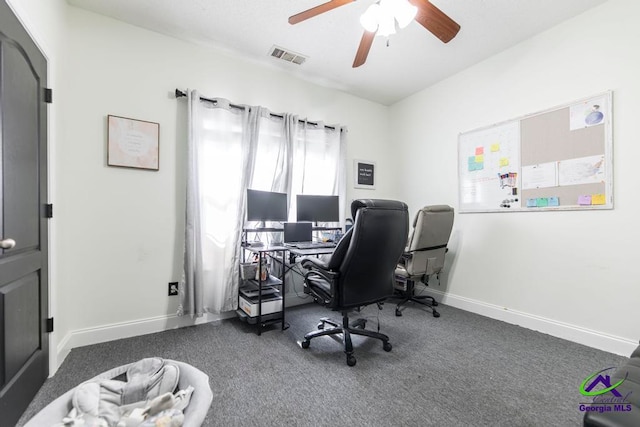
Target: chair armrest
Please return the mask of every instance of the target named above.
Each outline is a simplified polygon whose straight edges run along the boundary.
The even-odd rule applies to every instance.
[[[444,244],[435,246],[433,246],[419,249],[416,251],[424,251],[440,249],[444,248],[447,249],[447,243]]]
[[[336,304],[335,298],[336,294],[335,290],[336,280],[340,273],[328,270],[326,261],[316,258],[306,258],[301,261],[301,264],[306,271],[304,274],[304,279],[305,293],[312,295],[315,301],[327,306],[332,307]]]
[[[306,269],[312,269],[329,270],[326,261],[320,258],[314,257],[305,257],[300,260],[301,266]]]
[[[398,261],[396,265],[404,267],[407,265],[408,261],[410,261],[413,256],[413,252],[411,251],[406,250],[401,256]]]
[[[317,269],[311,268],[304,274],[305,280],[310,277],[318,277],[318,276],[326,281],[331,285],[331,289],[333,290],[334,284],[334,280],[338,277],[338,273],[327,270]]]
[[[333,284],[334,280],[338,277],[338,273],[332,271],[328,269],[326,261],[315,257],[308,258],[304,258],[301,262],[302,267],[308,270],[304,273],[305,281],[309,277],[313,276],[318,277],[318,276],[331,284],[331,288],[333,289]]]

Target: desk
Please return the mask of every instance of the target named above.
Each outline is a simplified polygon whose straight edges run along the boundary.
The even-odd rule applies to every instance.
[[[289,326],[285,319],[285,297],[286,293],[285,284],[286,272],[291,271],[301,274],[285,263],[286,257],[286,252],[289,252],[290,264],[295,264],[295,257],[304,256],[315,256],[332,253],[336,247],[323,247],[308,249],[301,249],[285,246],[281,244],[265,245],[257,245],[243,244],[241,249],[257,255],[257,265],[260,270],[269,257],[273,262],[281,265],[279,274],[271,275],[263,279],[245,278],[240,281],[250,283],[254,289],[254,303],[258,313],[243,311],[240,307],[236,311],[239,317],[249,323],[257,325],[257,334],[261,334],[263,327],[271,323],[281,323],[281,329],[285,331]],[[281,307],[275,312],[262,313],[263,303],[269,303],[267,292],[262,290],[277,286],[280,290]],[[241,289],[238,296],[240,306],[241,298],[248,298],[248,294],[243,295]],[[243,261],[247,260],[243,253]]]
[[[322,247],[307,249],[301,249],[290,247],[286,248],[292,256],[311,256],[318,255],[331,254],[335,250],[335,246],[333,247]]]
[[[296,264],[296,257],[316,256],[330,254],[335,250],[335,246],[333,247],[322,247],[307,249],[301,249],[292,247],[288,247],[289,255],[289,264]]]

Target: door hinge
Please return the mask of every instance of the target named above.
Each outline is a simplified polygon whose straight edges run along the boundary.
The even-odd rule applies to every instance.
[[[49,333],[53,332],[54,330],[54,318],[52,317],[53,318],[48,318],[46,321],[46,332]]]
[[[52,103],[52,89],[48,88],[44,88],[44,99],[45,103]]]
[[[45,217],[48,218],[52,218],[53,216],[53,205],[51,204],[45,204]]]

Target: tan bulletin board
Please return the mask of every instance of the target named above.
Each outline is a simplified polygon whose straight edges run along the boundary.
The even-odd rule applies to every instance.
[[[610,91],[551,109],[506,122],[460,134],[458,144],[459,194],[459,209],[460,213],[479,212],[545,211],[553,210],[613,209],[612,156],[612,95]]]

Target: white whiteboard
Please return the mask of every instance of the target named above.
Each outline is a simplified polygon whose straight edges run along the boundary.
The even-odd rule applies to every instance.
[[[459,146],[460,210],[497,210],[501,205],[514,204],[518,197],[513,190],[519,188],[520,154],[520,125],[518,121],[507,122],[507,123],[460,135]]]
[[[460,134],[458,144],[459,212],[493,212],[592,209],[613,209],[612,156],[612,92],[607,92],[558,107],[495,125]]]

